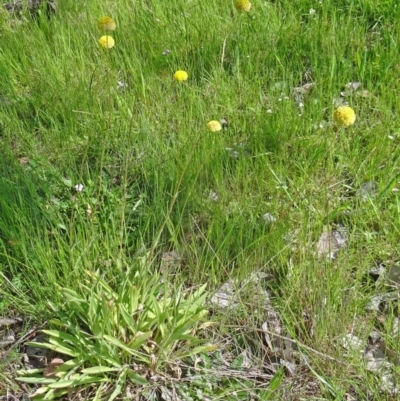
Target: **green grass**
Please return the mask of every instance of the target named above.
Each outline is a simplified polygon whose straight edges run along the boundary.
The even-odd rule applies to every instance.
[[[380,262],[390,265],[398,261],[400,232],[399,171],[400,9],[395,0],[265,1],[254,0],[250,13],[238,14],[230,0],[154,2],[120,0],[116,2],[63,0],[52,18],[13,17],[2,11],[0,15],[0,149],[0,316],[25,315],[40,323],[54,315],[47,302],[63,305],[58,284],[79,292],[85,271],[99,271],[106,281],[117,288],[127,270],[139,268],[147,255],[147,268],[159,272],[163,254],[176,250],[182,259],[169,278],[171,286],[196,286],[207,283],[210,294],[232,277],[243,280],[252,272],[266,272],[273,277],[267,284],[275,310],[279,312],[287,334],[319,353],[308,352],[310,368],[282,381],[273,392],[263,389],[258,399],[280,399],[303,394],[298,382],[319,381],[318,396],[341,401],[352,386],[363,400],[390,400],[390,394],[380,391],[377,377],[366,370],[358,354],[346,360],[337,340],[350,331],[364,340],[375,326],[387,336],[391,349],[399,351],[399,340],[391,334],[395,309],[382,314],[387,324],[380,324],[376,313],[365,310],[371,296],[386,290],[368,280],[370,268]],[[205,332],[211,342],[229,339],[234,355],[252,343],[262,360],[263,352],[257,332],[265,318],[260,301],[248,286],[243,291],[240,308],[229,314],[214,311],[211,319],[220,322]],[[359,81],[367,96],[354,93],[346,98],[358,117],[354,126],[339,130],[332,121],[334,103],[347,83]],[[348,242],[333,261],[316,257],[316,244],[322,232],[341,224],[347,229]],[[98,46],[97,19],[108,14],[116,20],[115,47],[107,51]],[[365,181],[375,181],[379,196],[363,203],[355,192]],[[294,88],[313,81],[315,86],[304,98],[302,111],[294,100]],[[207,121],[226,118],[229,128],[215,133],[206,130]],[[188,71],[189,80],[180,84],[172,79],[177,69]],[[268,212],[277,220],[268,225],[262,217]],[[346,368],[323,355],[349,362]],[[218,201],[210,200],[210,190],[218,194]],[[81,183],[85,190],[76,193],[74,185]],[[227,327],[242,326],[240,332]]]

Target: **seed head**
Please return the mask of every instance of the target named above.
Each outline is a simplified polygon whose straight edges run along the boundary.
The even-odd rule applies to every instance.
[[[110,48],[114,47],[115,43],[114,39],[111,36],[105,35],[101,37],[100,38],[98,41],[99,45],[104,48],[107,49],[112,49]]]
[[[219,121],[215,120],[212,120],[207,123],[207,127],[209,131],[214,132],[220,131],[222,128],[222,127]]]
[[[236,0],[234,4],[235,7],[238,11],[243,12],[249,12],[251,8],[252,5],[249,0]]]
[[[337,124],[347,127],[353,125],[356,119],[356,116],[354,111],[351,107],[347,106],[340,106],[335,110],[334,115],[334,119]]]
[[[188,74],[187,72],[182,70],[177,70],[174,75],[174,79],[180,82],[186,81],[188,78]]]
[[[111,17],[107,16],[102,16],[98,21],[98,26],[100,30],[105,31],[114,31],[116,28],[116,24],[114,20]]]

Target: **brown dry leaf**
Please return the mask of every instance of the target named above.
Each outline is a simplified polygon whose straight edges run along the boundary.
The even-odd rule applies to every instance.
[[[161,261],[161,271],[164,272],[167,270],[174,270],[178,268],[180,266],[182,259],[179,254],[177,250],[171,250],[173,251],[163,253]]]
[[[235,307],[239,306],[239,302],[237,302],[237,294],[236,296],[237,289],[234,280],[230,279],[230,280],[222,285],[213,296],[210,301],[210,303],[220,308]]]
[[[394,265],[390,270],[387,278],[390,284],[392,284],[395,286],[400,286],[400,266],[396,265]]]
[[[58,377],[56,372],[57,368],[63,364],[64,362],[65,361],[60,358],[54,358],[45,368],[43,372],[43,377],[48,378],[56,378]]]
[[[22,165],[26,165],[28,164],[30,159],[28,158],[30,157],[22,157],[17,160],[19,160],[19,164]]]
[[[337,240],[335,236],[334,236],[332,232],[323,232],[321,235],[317,245],[317,250],[318,256],[329,256],[339,249],[339,245]]]
[[[321,235],[317,245],[317,253],[319,257],[326,256],[332,259],[334,258],[337,251],[345,245],[346,241],[346,237],[344,232],[338,231],[332,231],[330,232],[323,232]]]
[[[362,183],[356,192],[356,196],[360,198],[363,201],[367,201],[374,198],[378,195],[378,186],[376,182],[372,181],[369,181]]]
[[[3,326],[9,326],[13,325],[17,323],[21,323],[22,321],[22,319],[20,318],[14,318],[16,319],[8,318],[4,318],[0,317],[0,327]]]
[[[307,83],[301,86],[293,88],[294,99],[297,104],[300,108],[304,107],[304,100],[306,96],[310,93],[315,86],[315,82],[310,82],[312,83]]]
[[[359,96],[360,97],[366,98],[370,98],[374,96],[367,90],[361,90],[356,92],[355,91],[355,95]]]
[[[311,90],[315,87],[315,83],[313,82],[309,83],[307,83],[301,86],[297,87],[294,88],[295,93],[302,94],[300,95],[305,95],[311,92]]]

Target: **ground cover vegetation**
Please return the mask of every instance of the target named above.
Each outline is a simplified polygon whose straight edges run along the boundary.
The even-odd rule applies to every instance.
[[[0,12],[0,400],[22,399],[25,393],[35,399],[154,400],[394,400],[399,398],[399,322],[398,318],[400,214],[400,99],[400,7],[395,0],[275,0],[77,1],[10,2]]]

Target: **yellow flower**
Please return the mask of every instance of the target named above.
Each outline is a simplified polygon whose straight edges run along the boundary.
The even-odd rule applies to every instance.
[[[177,70],[174,75],[174,79],[180,82],[185,81],[188,79],[188,74],[187,72],[182,70]]]
[[[214,132],[220,131],[222,128],[222,127],[219,121],[215,120],[214,120],[207,122],[207,127],[209,131]]]
[[[114,20],[110,17],[106,16],[102,16],[98,21],[98,26],[100,30],[107,31],[114,31],[116,28],[116,24]]]
[[[105,35],[101,37],[100,38],[98,41],[99,45],[104,48],[106,49],[110,49],[110,48],[114,47],[115,43],[114,39],[111,36]]]
[[[236,0],[234,4],[235,8],[239,11],[242,11],[249,12],[249,9],[250,11],[252,5],[249,0]]]
[[[353,125],[356,119],[356,116],[354,111],[351,107],[347,106],[340,106],[335,110],[334,115],[334,119],[336,123],[342,126],[346,126],[347,127]]]

